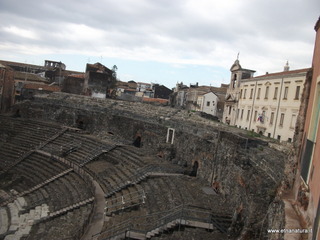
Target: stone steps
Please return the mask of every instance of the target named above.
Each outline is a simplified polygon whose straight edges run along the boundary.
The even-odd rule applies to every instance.
[[[5,240],[18,240],[22,237],[24,237],[28,236],[31,230],[33,224],[37,223],[38,222],[42,219],[47,217],[49,212],[49,208],[46,204],[42,204],[42,205],[30,210],[28,213],[22,214],[19,215],[19,205],[15,205],[17,204],[16,199],[15,202],[11,204],[7,204],[10,210],[10,214],[11,218],[10,226],[6,234]],[[22,201],[23,202],[24,201],[20,199],[20,201]]]
[[[119,239],[130,238],[142,240],[150,239],[155,236],[160,234],[165,231],[167,231],[174,228],[179,225],[182,225],[192,227],[205,229],[210,230],[214,230],[215,228],[213,224],[205,222],[192,220],[187,220],[183,218],[177,218],[164,223],[163,223],[159,225],[155,228],[146,232],[142,231],[138,231],[133,229],[131,229],[125,232],[119,232],[112,236],[111,239]]]
[[[24,196],[22,195],[28,194],[40,188],[57,179],[67,174],[72,171],[74,170],[71,168],[69,169],[68,169],[52,177],[37,185],[30,189],[20,193],[19,196]]]
[[[92,202],[94,201],[94,197],[92,197],[87,199],[71,205],[67,207],[61,209],[57,211],[50,213],[48,217],[51,218],[64,214],[69,211],[71,211],[76,208],[78,208],[82,206]]]
[[[0,211],[0,236],[4,235],[7,231],[9,227],[9,218],[6,208],[2,208],[1,206]]]

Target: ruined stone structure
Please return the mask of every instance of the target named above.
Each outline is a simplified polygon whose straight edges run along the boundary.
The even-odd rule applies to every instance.
[[[63,83],[62,87],[62,91],[68,93],[77,94],[79,95],[83,93],[85,77],[85,74],[78,74],[74,75],[71,75],[67,76]]]
[[[1,217],[5,223],[1,229],[0,235],[7,239],[28,236],[28,239],[107,239],[111,237],[141,239],[159,239],[189,239],[196,235],[206,239],[253,239],[264,239],[269,235],[265,232],[270,223],[268,212],[283,176],[285,155],[272,147],[272,143],[252,138],[240,129],[230,129],[223,125],[201,118],[197,114],[167,107],[158,107],[141,103],[126,102],[108,99],[100,99],[62,93],[55,93],[48,95],[36,96],[33,101],[25,101],[15,105],[12,113],[20,118],[1,117],[1,180]]]
[[[60,61],[60,62],[48,60],[45,60],[45,64],[44,65],[46,70],[45,75],[46,77],[50,79],[51,82],[54,82],[58,84],[59,86],[62,85],[62,84],[64,80],[64,76],[63,71],[67,70],[66,69],[66,65]]]
[[[110,91],[114,88],[116,83],[116,79],[114,76],[114,72],[100,63],[96,63],[94,64],[87,64],[86,69],[84,82],[83,87],[83,94],[95,97],[101,98],[105,98],[109,96],[110,96],[111,92]]]
[[[14,102],[14,73],[12,69],[3,65],[0,62],[0,113],[3,113],[8,111],[13,104]]]

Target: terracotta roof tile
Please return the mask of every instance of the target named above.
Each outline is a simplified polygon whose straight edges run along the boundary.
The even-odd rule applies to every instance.
[[[70,77],[79,78],[85,78],[85,74],[84,73],[82,74],[75,74],[69,75]]]
[[[60,92],[61,90],[59,86],[53,85],[51,86],[43,84],[33,84],[29,83],[31,84],[26,84],[22,87],[25,89],[34,89],[47,91],[56,92]]]
[[[144,96],[143,101],[144,102],[156,102],[163,103],[167,103],[170,101],[166,99],[156,98],[145,98]]]
[[[300,69],[288,71],[285,71],[273,73],[263,75],[254,77],[252,79],[264,78],[266,77],[281,76],[300,73],[306,72],[310,70],[310,68],[303,68],[305,69]]]

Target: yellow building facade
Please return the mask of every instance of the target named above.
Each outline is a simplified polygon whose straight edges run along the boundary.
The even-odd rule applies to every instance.
[[[309,68],[289,71],[289,67],[287,62],[283,72],[273,73],[267,74],[260,76],[240,80],[237,90],[238,96],[231,109],[227,108],[225,110],[224,122],[259,134],[268,137],[276,139],[280,141],[286,141],[291,142],[293,138],[297,119],[301,102],[301,98],[305,81]],[[231,94],[236,89],[230,89]]]

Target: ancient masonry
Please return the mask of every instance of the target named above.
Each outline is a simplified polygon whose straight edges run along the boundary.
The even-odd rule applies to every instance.
[[[62,93],[38,96],[32,101],[25,101],[15,105],[11,116],[0,116],[0,172],[0,239],[141,239],[192,239],[196,237],[203,239],[269,239],[266,229],[283,224],[283,204],[273,200],[284,177],[285,162],[286,156],[284,152],[275,149],[276,144],[260,139],[253,138],[249,132],[205,119],[192,112],[145,104],[93,98]]]

